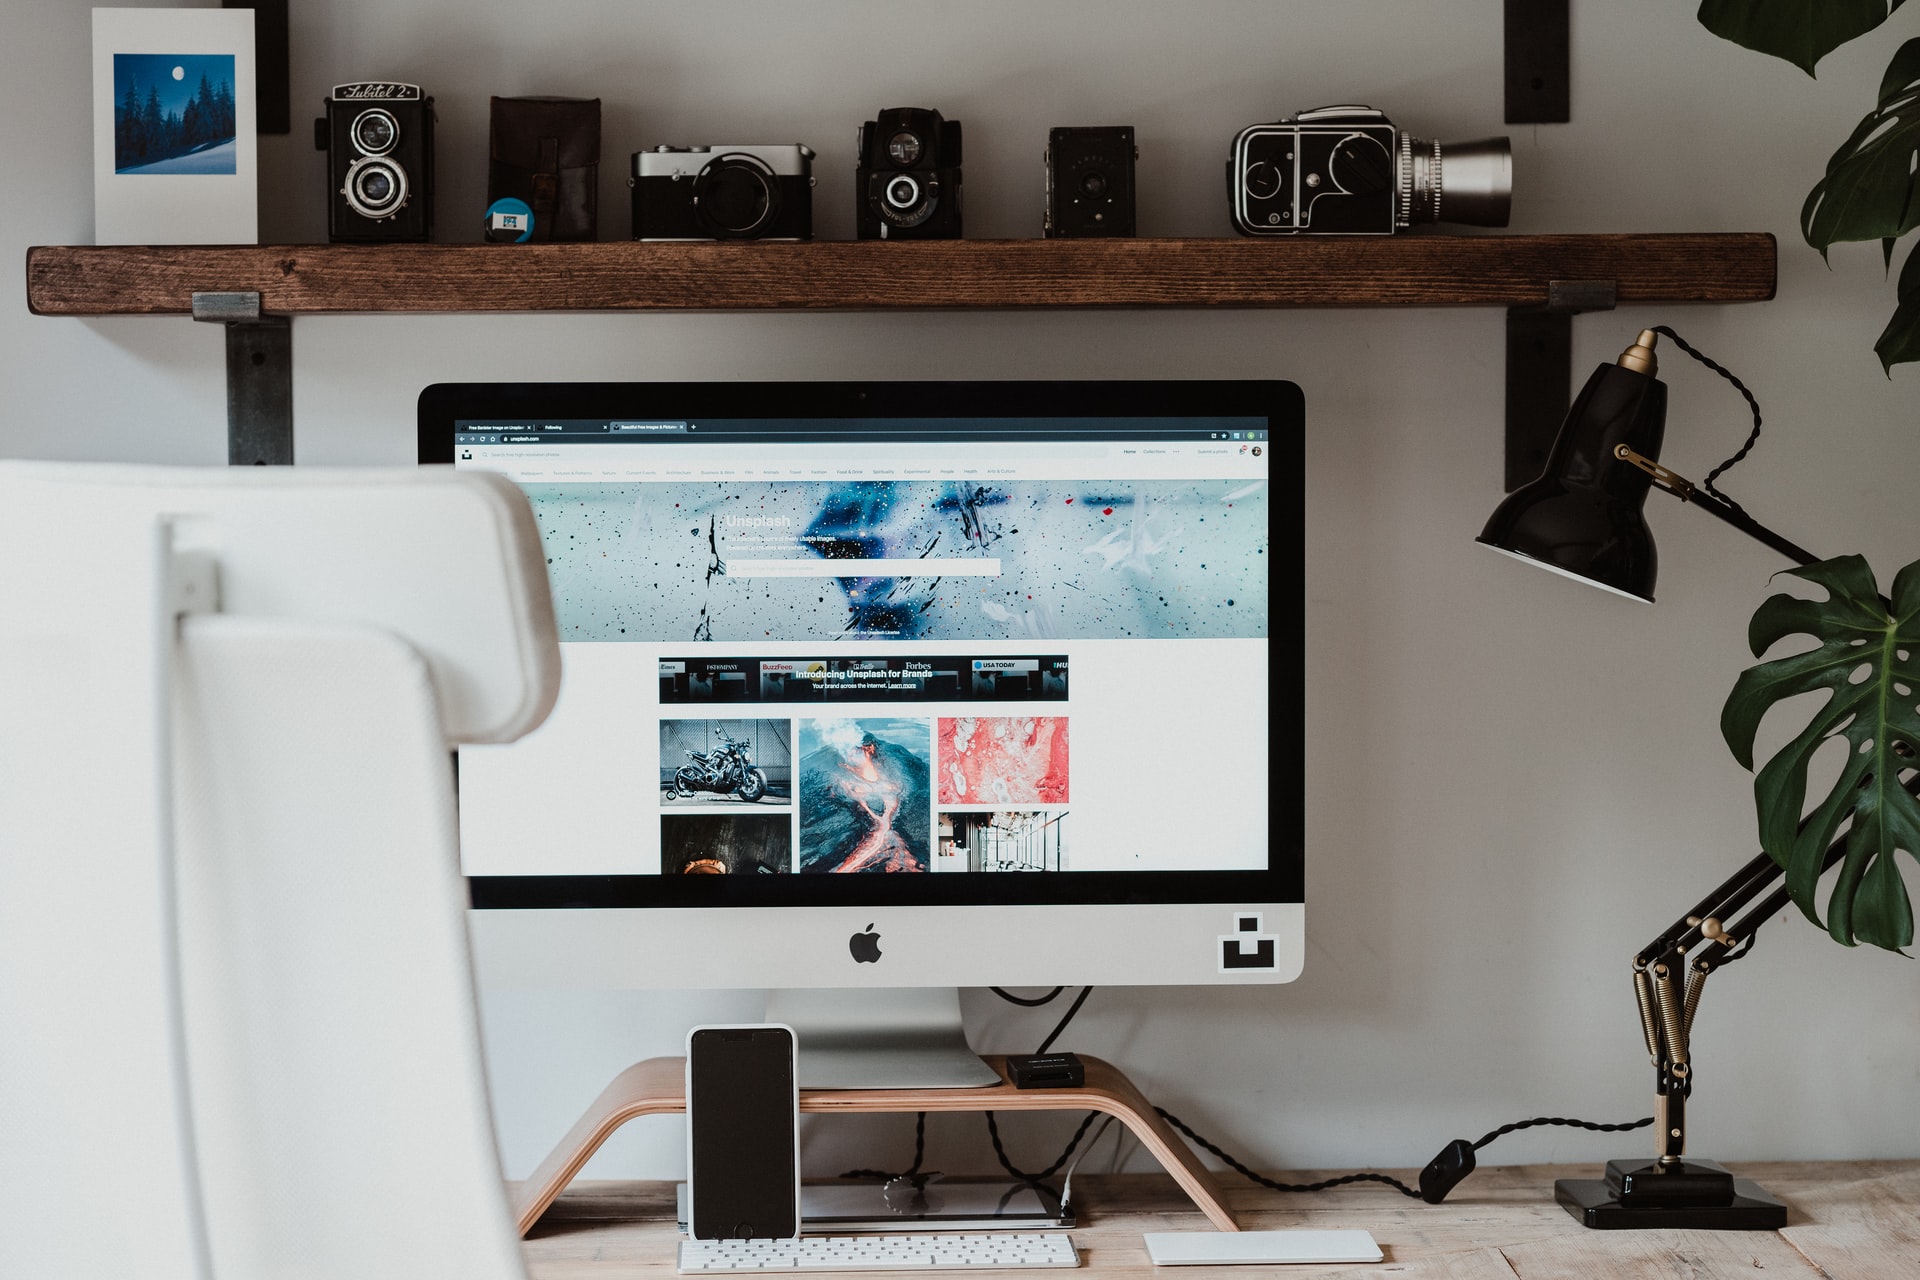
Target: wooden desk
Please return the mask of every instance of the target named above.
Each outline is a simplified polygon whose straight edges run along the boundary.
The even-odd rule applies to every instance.
[[[1429,1206],[1374,1183],[1284,1197],[1243,1183],[1227,1183],[1227,1199],[1245,1228],[1354,1227],[1371,1230],[1387,1257],[1382,1264],[1154,1270],[1139,1239],[1144,1230],[1207,1230],[1208,1222],[1170,1178],[1161,1174],[1075,1177],[1083,1225],[1072,1232],[1087,1261],[1080,1276],[1212,1280],[1257,1274],[1268,1278],[1393,1276],[1398,1280],[1679,1280],[1912,1280],[1920,1275],[1920,1161],[1736,1164],[1735,1173],[1756,1179],[1790,1207],[1789,1225],[1781,1232],[1595,1231],[1582,1227],[1552,1199],[1554,1177],[1599,1176],[1593,1166],[1524,1166],[1479,1169],[1443,1205]],[[560,1197],[522,1245],[534,1280],[589,1280],[619,1276],[672,1277],[677,1236],[671,1182],[579,1182]],[[1307,1171],[1282,1175],[1288,1180],[1313,1181],[1326,1174]],[[1415,1171],[1391,1171],[1411,1182]]]

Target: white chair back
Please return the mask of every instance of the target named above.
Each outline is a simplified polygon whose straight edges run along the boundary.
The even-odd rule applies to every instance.
[[[521,1276],[487,1108],[458,867],[450,744],[510,740],[540,723],[558,691],[558,653],[537,532],[522,496],[501,479],[439,472],[190,471],[0,463],[0,1274],[42,1277]]]

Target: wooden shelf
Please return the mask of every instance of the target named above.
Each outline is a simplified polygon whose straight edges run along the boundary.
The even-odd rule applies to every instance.
[[[1484,235],[1423,234],[1373,238],[1051,240],[767,243],[601,243],[558,245],[300,245],[227,247],[41,246],[27,250],[27,304],[37,315],[190,315],[194,292],[259,293],[266,314],[517,311],[982,309],[1047,307],[1216,308],[1371,306],[1533,306],[1547,304],[1550,281],[1612,282],[1618,304],[1753,302],[1774,296],[1776,241],[1767,233]]]

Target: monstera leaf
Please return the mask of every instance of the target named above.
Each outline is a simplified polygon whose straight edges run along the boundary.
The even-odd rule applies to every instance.
[[[1899,278],[1896,309],[1875,345],[1875,351],[1889,376],[1893,364],[1920,360],[1920,251],[1910,251]]]
[[[1740,46],[1785,59],[1813,76],[1816,63],[1835,48],[1879,26],[1904,0],[1701,0],[1696,19],[1711,32]]]
[[[1786,871],[1786,886],[1807,917],[1821,924],[1814,898],[1825,852],[1849,817],[1844,854],[1828,904],[1826,928],[1846,946],[1861,941],[1895,950],[1912,942],[1914,917],[1895,856],[1901,851],[1920,859],[1920,801],[1901,785],[1901,774],[1920,765],[1920,564],[1908,564],[1894,579],[1891,603],[1879,596],[1872,572],[1860,556],[1847,556],[1789,571],[1827,590],[1828,600],[1814,601],[1776,594],[1762,605],[1750,623],[1749,642],[1756,658],[1784,637],[1805,634],[1817,643],[1812,649],[1763,663],[1743,673],[1722,709],[1722,735],[1742,766],[1752,770],[1755,733],[1766,710],[1787,697],[1825,690],[1829,696],[1797,736],[1759,770],[1754,783],[1762,848]],[[1839,738],[1849,744],[1844,762],[1830,792],[1803,818],[1810,761],[1822,746]]]
[[[1808,243],[1824,253],[1834,242],[1878,239],[1888,243],[1920,223],[1920,202],[1915,199],[1914,163],[1920,152],[1920,39],[1906,41],[1896,53],[1883,79],[1877,104],[1828,161],[1825,174],[1808,195],[1801,213],[1802,232]]]

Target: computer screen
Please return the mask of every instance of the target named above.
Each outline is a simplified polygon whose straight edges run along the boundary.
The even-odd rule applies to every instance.
[[[421,460],[503,472],[526,491],[542,533],[563,651],[563,692],[548,723],[520,743],[459,752],[462,864],[483,917],[564,918],[566,945],[644,985],[929,985],[1027,982],[1287,980],[1297,972],[1301,941],[1301,395],[1290,382],[441,384],[420,397]],[[1272,448],[1290,461],[1273,480]]]

